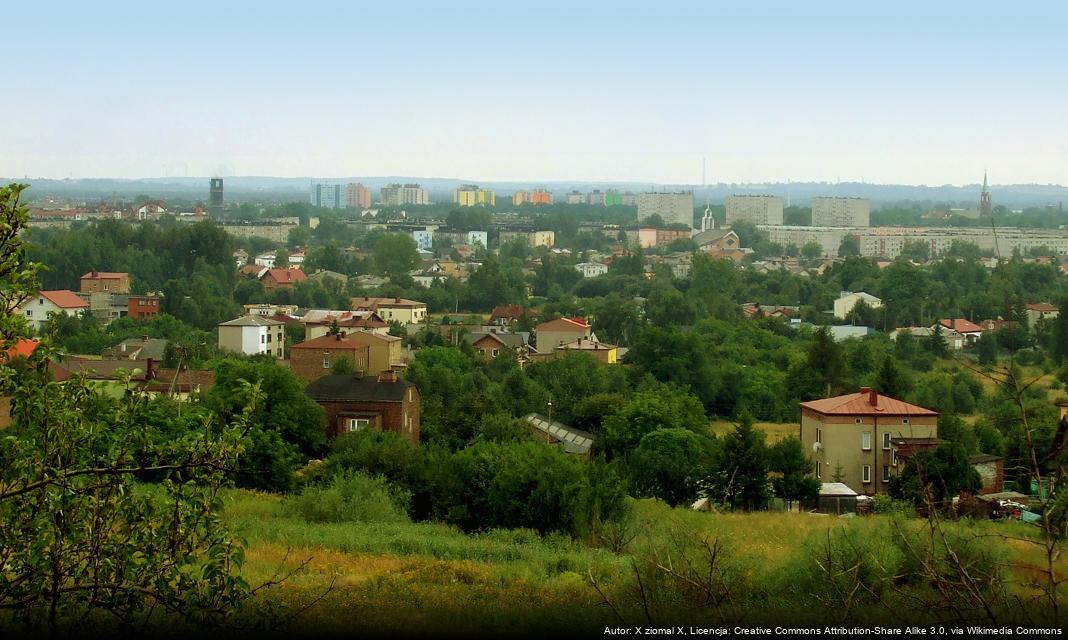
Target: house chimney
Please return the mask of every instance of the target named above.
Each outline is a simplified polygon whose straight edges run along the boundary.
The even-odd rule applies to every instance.
[[[147,358],[146,362],[145,379],[147,381],[153,380],[155,378],[155,374],[153,366],[154,362],[152,358]]]
[[[395,304],[399,304],[401,301],[400,297],[396,297],[395,300]]]
[[[398,379],[395,371],[391,369],[385,370],[380,373],[377,380],[380,383],[392,383],[397,382]]]
[[[878,392],[874,389],[868,389],[868,398],[869,404],[873,407],[878,407]]]

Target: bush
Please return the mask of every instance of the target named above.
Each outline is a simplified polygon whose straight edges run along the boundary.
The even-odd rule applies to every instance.
[[[343,434],[334,441],[331,452],[326,459],[324,475],[328,479],[346,472],[362,472],[374,476],[383,476],[390,481],[411,488],[412,475],[420,457],[420,450],[398,433],[369,430]]]
[[[309,522],[362,522],[399,523],[408,521],[407,508],[412,496],[409,492],[393,485],[380,476],[374,477],[361,473],[344,472],[335,476],[327,486],[309,486],[296,495],[286,499],[284,504],[286,511]]]

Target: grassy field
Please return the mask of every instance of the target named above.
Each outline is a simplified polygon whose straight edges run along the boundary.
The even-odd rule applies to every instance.
[[[755,422],[754,427],[759,430],[763,431],[766,435],[766,441],[768,445],[772,445],[785,438],[799,435],[799,422],[785,423]],[[733,430],[735,426],[734,422],[726,420],[717,420],[712,422],[712,430],[717,438],[721,438]]]
[[[869,546],[889,535],[894,528],[920,529],[922,520],[896,521],[887,516],[840,518],[781,513],[713,514],[670,508],[650,500],[637,503],[632,540],[623,555],[558,536],[540,537],[531,531],[511,530],[469,535],[440,524],[310,524],[288,514],[279,497],[235,490],[226,495],[226,518],[249,543],[244,575],[253,585],[306,564],[280,586],[269,590],[265,598],[298,608],[314,602],[295,624],[301,631],[334,632],[367,629],[382,633],[600,633],[605,626],[646,623],[634,573],[641,567],[653,622],[715,622],[756,623],[785,616],[814,623],[826,621],[828,613],[809,600],[821,583],[814,561],[825,540],[840,539],[859,546],[861,558],[882,558],[886,549]],[[686,560],[697,561],[694,542],[702,539],[721,543],[724,581],[733,591],[729,608],[706,606],[652,568],[655,563],[681,567]],[[1043,560],[1037,546],[1004,539],[999,533],[1024,538],[1035,533],[1027,525],[971,521],[947,525],[951,534],[977,535],[1019,579],[1034,575]],[[903,622],[902,600],[893,614],[873,606],[863,611],[869,621]],[[1021,595],[1034,596],[1032,589],[1020,582],[1015,587]],[[1068,571],[1068,559],[1060,561],[1060,572]]]

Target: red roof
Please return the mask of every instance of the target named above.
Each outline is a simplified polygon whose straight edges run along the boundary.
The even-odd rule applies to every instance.
[[[124,272],[105,272],[93,271],[81,276],[81,279],[120,279],[128,276],[128,273]]]
[[[40,291],[38,294],[48,300],[58,307],[66,309],[73,308],[88,308],[89,304],[70,290],[56,290],[52,291]]]
[[[581,331],[585,332],[590,327],[583,318],[568,318],[564,317],[544,322],[540,324],[536,327],[536,331]]]
[[[971,333],[982,332],[982,327],[975,323],[963,318],[959,318],[957,319],[941,319],[940,324],[945,327],[956,331],[959,333]]]
[[[35,350],[39,343],[37,340],[21,339],[13,346],[6,350],[4,360],[22,357],[28,358]]]
[[[305,281],[307,277],[303,271],[298,269],[286,269],[274,268],[269,270],[262,277],[270,276],[279,284],[292,284],[298,282]]]
[[[521,305],[506,305],[495,307],[492,311],[490,319],[491,322],[497,319],[501,319],[518,320],[524,315],[524,311]]]
[[[806,408],[825,415],[860,415],[921,416],[937,416],[937,412],[886,396],[881,395],[876,392],[864,388],[860,392],[800,403],[802,408]],[[870,402],[874,396],[875,403]]]

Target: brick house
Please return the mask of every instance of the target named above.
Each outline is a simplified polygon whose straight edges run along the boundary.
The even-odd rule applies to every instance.
[[[305,273],[299,269],[289,269],[269,268],[259,278],[264,287],[264,291],[268,293],[276,289],[281,288],[291,287],[297,283],[305,281],[307,278]]]
[[[96,293],[105,292],[113,294],[128,294],[130,291],[130,281],[129,274],[124,272],[106,272],[92,271],[81,276],[80,281],[80,293]]]
[[[831,479],[840,467],[841,481],[859,494],[885,493],[891,476],[900,473],[904,459],[919,450],[937,446],[937,412],[882,395],[870,388],[862,388],[860,392],[801,403],[800,441],[813,464],[815,477],[823,482]]]
[[[399,433],[414,445],[418,445],[420,434],[420,398],[418,389],[412,383],[399,379],[394,371],[386,371],[376,376],[327,375],[309,384],[305,393],[322,407],[327,418],[327,437],[335,437],[344,433],[369,429]]]
[[[160,297],[153,295],[146,295],[144,296],[129,296],[127,300],[127,316],[135,320],[151,318],[160,312]]]
[[[353,363],[356,371],[366,373],[369,369],[370,350],[368,344],[352,339],[350,335],[341,332],[336,334],[322,336],[294,345],[290,348],[290,368],[297,377],[310,382],[330,374],[331,367],[342,358],[349,358]]]

